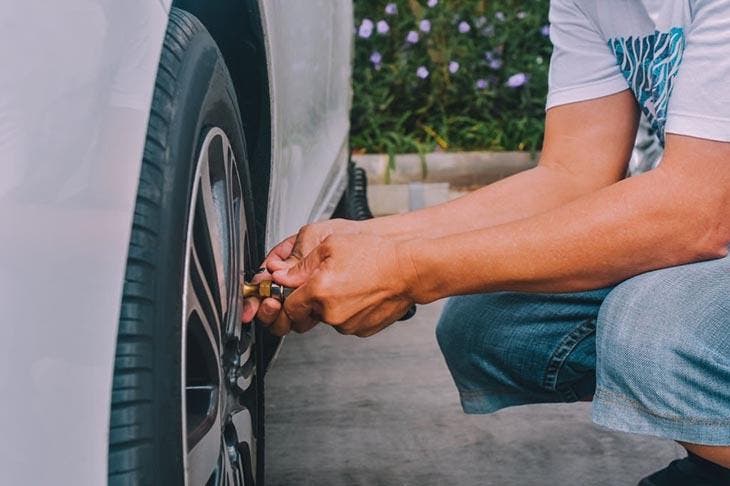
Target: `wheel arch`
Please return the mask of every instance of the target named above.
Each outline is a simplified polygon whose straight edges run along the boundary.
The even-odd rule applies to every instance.
[[[271,164],[271,108],[269,92],[269,78],[261,15],[257,0],[208,0],[204,2],[197,0],[174,0],[172,6],[188,11],[199,19],[209,32],[220,49],[232,79],[235,89],[244,130],[256,217],[258,248],[263,250],[267,214]]]

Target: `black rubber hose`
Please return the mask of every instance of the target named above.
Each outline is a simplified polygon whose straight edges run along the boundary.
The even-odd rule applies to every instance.
[[[367,176],[365,171],[350,160],[348,167],[348,180],[345,192],[333,216],[351,220],[365,220],[374,218],[368,204],[367,195]]]

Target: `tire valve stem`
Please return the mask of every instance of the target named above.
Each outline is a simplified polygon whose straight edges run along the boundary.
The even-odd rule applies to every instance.
[[[254,283],[244,282],[241,286],[241,294],[243,298],[255,297],[262,298],[273,298],[282,302],[287,298],[294,289],[293,289],[279,285],[269,280],[265,280],[258,283]]]

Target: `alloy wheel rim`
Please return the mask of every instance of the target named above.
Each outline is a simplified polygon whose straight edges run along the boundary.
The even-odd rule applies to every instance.
[[[207,132],[199,152],[190,206],[186,247],[183,301],[181,384],[182,388],[182,428],[185,480],[187,485],[252,485],[255,477],[256,440],[254,430],[256,407],[254,339],[255,334],[252,326],[241,326],[240,285],[245,266],[250,260],[244,201],[234,155],[229,139],[220,128],[212,128]]]

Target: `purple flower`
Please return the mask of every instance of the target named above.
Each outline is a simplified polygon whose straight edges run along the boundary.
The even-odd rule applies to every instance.
[[[430,32],[431,28],[431,23],[428,19],[424,19],[419,22],[419,28],[422,32],[426,33]]]
[[[540,32],[542,36],[547,37],[549,37],[550,33],[550,26],[548,23],[540,28]]]
[[[486,61],[489,62],[493,61],[494,59],[498,59],[499,57],[499,55],[494,53],[493,51],[485,51],[484,56]]]
[[[485,79],[481,78],[476,80],[475,85],[476,88],[481,90],[485,89],[489,87],[489,82]]]
[[[429,72],[427,68],[424,66],[419,66],[416,71],[416,76],[420,78],[421,79],[425,79],[429,76]]]
[[[494,58],[490,60],[488,64],[491,69],[494,70],[499,70],[503,66],[503,62],[502,59],[498,58]]]
[[[516,13],[516,18],[522,20],[526,18],[527,17],[527,13],[524,11],[520,11]]]
[[[451,74],[454,74],[459,70],[460,66],[459,62],[455,61],[450,61],[448,65],[448,69]]]
[[[509,77],[505,85],[510,88],[518,88],[526,84],[528,80],[528,76],[524,73],[520,72],[513,75]]]
[[[504,13],[501,11],[497,11],[495,14],[495,18],[499,21],[501,22],[505,21],[506,17]]]
[[[377,51],[373,51],[371,54],[369,60],[378,70],[382,62],[382,54]]]
[[[388,33],[390,29],[389,24],[384,20],[379,20],[376,25],[377,32],[382,35],[384,35]]]
[[[388,15],[396,15],[398,11],[397,9],[397,5],[394,3],[388,3],[385,7],[385,13]]]
[[[461,21],[458,25],[458,31],[463,34],[468,33],[471,29],[471,27],[469,23],[465,21]]]
[[[418,42],[419,38],[419,34],[415,31],[411,30],[412,31],[409,31],[406,37],[406,42],[410,44],[414,44]]]
[[[432,8],[438,5],[438,0],[428,0],[427,4],[429,8]]]
[[[374,26],[372,20],[365,18],[362,22],[358,30],[359,37],[364,38],[368,38],[372,35]]]

